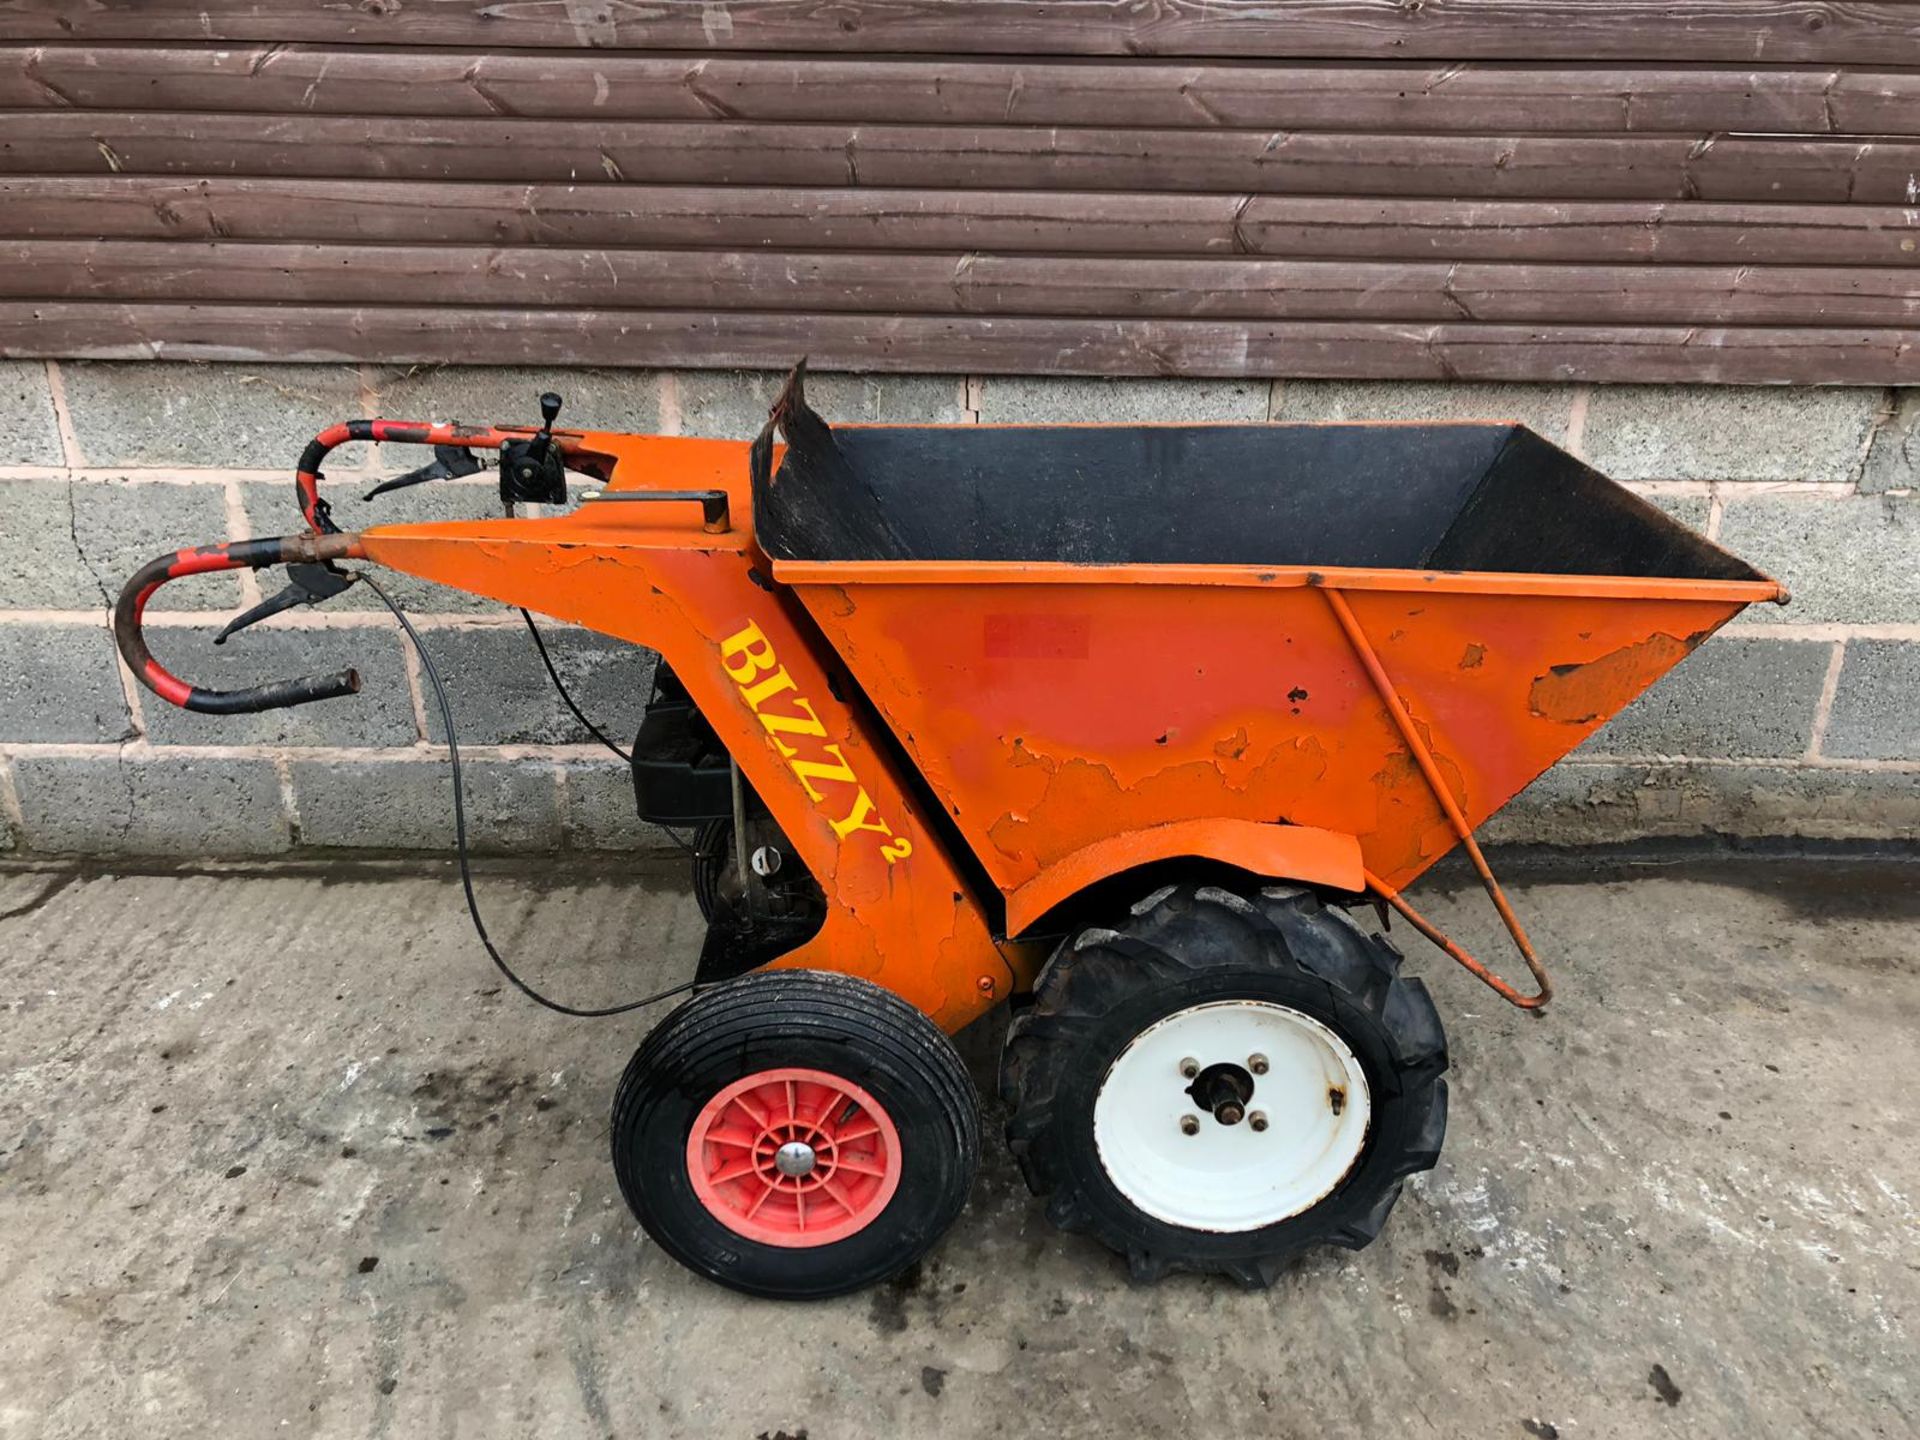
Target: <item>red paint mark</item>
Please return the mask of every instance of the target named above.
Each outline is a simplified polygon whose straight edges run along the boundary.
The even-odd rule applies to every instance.
[[[983,653],[989,659],[1068,660],[1088,658],[1090,649],[1090,618],[1085,615],[1055,615],[1039,613],[991,614],[984,617]]]

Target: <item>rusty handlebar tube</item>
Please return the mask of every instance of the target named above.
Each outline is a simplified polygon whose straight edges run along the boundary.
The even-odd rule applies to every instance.
[[[183,709],[208,714],[252,713],[354,694],[360,689],[360,675],[353,668],[330,675],[305,677],[230,691],[203,690],[181,680],[154,661],[142,631],[142,617],[153,595],[167,582],[193,574],[293,564],[317,564],[362,557],[357,534],[335,532],[248,540],[186,549],[158,557],[141,568],[125,585],[113,610],[113,630],[119,651],[134,675],[153,692]]]

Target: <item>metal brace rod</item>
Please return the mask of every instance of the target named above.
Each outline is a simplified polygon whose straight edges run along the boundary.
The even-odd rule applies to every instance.
[[[1537,984],[1537,994],[1525,995],[1445,935],[1433,923],[1413,908],[1393,887],[1370,871],[1364,871],[1367,887],[1406,918],[1425,937],[1514,1006],[1533,1011],[1547,1004],[1552,994],[1551,981],[1473,835],[1472,827],[1449,790],[1428,745],[1421,738],[1411,717],[1343,593],[1334,587],[1322,587],[1323,594],[1437,801],[1469,857],[1488,896]]]

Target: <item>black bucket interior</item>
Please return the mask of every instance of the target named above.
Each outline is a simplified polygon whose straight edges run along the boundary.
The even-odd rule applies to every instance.
[[[756,477],[755,512],[758,541],[775,559],[1035,561],[1077,564],[1235,564],[1754,580],[1758,572],[1522,426],[1502,423],[1028,427],[866,427],[831,430],[817,423],[790,427],[787,455],[776,475]]]

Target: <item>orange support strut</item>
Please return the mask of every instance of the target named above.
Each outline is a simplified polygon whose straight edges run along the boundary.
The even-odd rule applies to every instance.
[[[1509,1002],[1522,1009],[1537,1010],[1550,1000],[1553,988],[1544,967],[1476,841],[1471,827],[1444,781],[1436,763],[1342,592],[1330,586],[1322,589],[1332,611],[1479,876],[1484,887],[1538,986],[1535,995],[1525,995],[1448,937],[1408,903],[1396,889],[1369,870],[1364,873],[1368,889],[1403,915],[1420,933]]]

